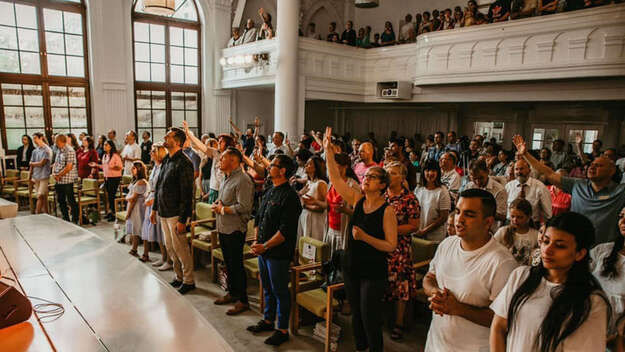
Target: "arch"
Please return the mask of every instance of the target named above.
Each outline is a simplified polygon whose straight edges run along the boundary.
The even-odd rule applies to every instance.
[[[339,15],[339,13],[334,5],[331,1],[327,0],[322,0],[320,1],[316,1],[307,9],[306,9],[304,17],[301,24],[303,30],[305,30],[313,17],[321,8],[325,8],[336,20],[335,21],[337,24],[337,29],[343,28],[344,24],[343,17]]]
[[[202,72],[202,24],[200,20],[204,17],[197,0],[178,0],[176,12],[166,17],[137,10],[144,0],[134,0],[132,7],[132,25],[135,112],[135,128],[140,133],[145,131],[150,132],[154,140],[160,140],[165,134],[168,127],[180,125],[185,119],[196,134],[201,130]]]

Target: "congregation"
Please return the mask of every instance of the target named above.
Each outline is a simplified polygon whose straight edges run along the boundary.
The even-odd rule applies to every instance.
[[[336,22],[331,22],[328,27],[328,33],[324,36],[318,32],[316,23],[310,21],[305,29],[300,27],[299,36],[362,48],[371,48],[389,46],[415,42],[417,36],[427,33],[473,26],[547,15],[590,8],[613,3],[619,3],[623,0],[496,0],[489,5],[486,13],[481,11],[476,0],[469,0],[466,7],[455,6],[453,10],[449,8],[443,10],[437,9],[414,14],[406,14],[404,18],[399,24],[399,33],[394,32],[393,21],[387,20],[384,24],[384,32],[372,34],[372,28],[369,24],[356,29],[354,22],[350,20],[346,22],[344,31],[339,34]],[[248,18],[244,29],[232,28],[232,38],[228,41],[227,48],[248,43],[258,40],[274,38],[275,34],[271,21],[271,15],[261,8],[258,12],[263,23],[260,28],[256,28],[253,19]]]
[[[216,226],[227,272],[227,294],[214,302],[220,305],[232,304],[227,315],[236,315],[249,309],[243,253],[249,219],[253,219],[254,229],[250,252],[257,256],[264,297],[263,319],[247,329],[253,333],[274,331],[265,342],[276,346],[288,341],[291,314],[290,270],[300,238],[310,238],[328,244],[333,256],[339,256],[347,294],[342,304],[350,307],[356,350],[383,351],[382,300],[395,305],[391,339],[403,339],[408,302],[423,294],[432,315],[425,351],[527,350],[536,345],[538,350],[604,351],[606,346],[623,351],[623,305],[625,301],[625,186],[622,175],[625,158],[616,148],[603,148],[601,140],[595,140],[589,153],[584,152],[582,135],[576,136],[574,146],[554,139],[551,149],[530,150],[522,136],[513,136],[513,150],[505,150],[496,139],[479,135],[458,137],[455,132],[437,132],[420,141],[420,135],[400,136],[394,131],[385,143],[379,143],[373,131],[365,138],[332,134],[332,130],[304,132],[294,144],[280,130],[273,133],[269,142],[260,132],[260,119],[256,118],[254,127],[243,132],[231,121],[232,133],[195,136],[186,123],[170,129],[162,141],[152,141],[149,132],[143,132],[140,145],[135,131],[128,131],[120,144],[113,129],[96,142],[90,135],[57,134],[51,147],[43,134],[24,135],[18,154],[18,168],[29,170],[37,195],[36,213],[46,213],[50,175],[56,181],[54,188],[63,219],[81,223],[74,192],[74,184],[89,178],[101,179],[109,205],[106,219],[115,221],[116,198],[121,194],[126,204],[125,234],[132,246],[130,254],[149,264],[149,244],[158,243],[162,258],[152,264],[162,271],[174,269],[172,284],[183,294],[195,289],[192,249],[185,235],[194,212],[194,199],[209,204],[216,217]],[[438,247],[420,281],[411,256],[413,237],[433,243]],[[133,180],[123,191],[119,187],[124,174]],[[143,244],[143,255],[138,255],[138,244]]]

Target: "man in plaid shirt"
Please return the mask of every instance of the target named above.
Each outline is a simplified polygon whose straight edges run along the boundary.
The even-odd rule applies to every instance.
[[[58,148],[53,167],[53,174],[56,181],[55,189],[58,199],[59,206],[64,220],[69,221],[67,203],[68,201],[71,208],[73,222],[78,224],[78,206],[75,199],[73,187],[74,183],[77,178],[77,162],[75,152],[71,146],[67,145],[67,136],[60,134],[56,136],[55,142]]]

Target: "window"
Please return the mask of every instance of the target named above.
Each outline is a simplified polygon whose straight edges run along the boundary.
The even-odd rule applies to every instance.
[[[490,140],[491,138],[495,138],[500,145],[503,141],[504,135],[504,122],[475,122],[474,127],[474,135],[480,135],[484,136],[486,141]]]
[[[0,0],[0,123],[3,147],[11,151],[16,150],[21,144],[21,135],[37,132],[44,132],[50,141],[53,133],[90,133],[89,97],[87,55],[87,45],[85,35],[85,7],[81,0],[50,0],[14,1]]]
[[[598,139],[599,134],[599,130],[595,129],[569,129],[569,135],[568,142],[575,146],[576,141],[576,137],[578,134],[582,136],[583,140],[582,144],[582,148],[583,152],[588,153],[592,153],[592,144],[594,140]]]
[[[172,16],[161,16],[143,12],[143,0],[136,0],[134,6],[133,21],[135,83],[136,128],[139,134],[146,130],[152,134],[154,142],[162,140],[168,127],[181,125],[183,120],[187,121],[194,133],[198,134],[201,127],[200,110],[201,104],[200,25],[196,6],[193,0],[180,0],[176,1],[177,9]]]
[[[553,142],[554,141],[559,138],[560,130],[556,128],[534,128],[532,135],[532,145],[531,149],[536,150],[542,149],[544,147],[548,147],[551,151]]]

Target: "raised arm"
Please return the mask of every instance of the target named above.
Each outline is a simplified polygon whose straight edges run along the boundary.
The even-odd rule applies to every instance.
[[[362,193],[356,191],[348,185],[346,181],[341,177],[338,165],[335,159],[335,146],[331,143],[332,127],[326,127],[326,135],[325,133],[323,144],[326,154],[327,169],[330,181],[336,190],[347,203],[352,206],[355,206],[358,201],[363,197]]]
[[[513,138],[513,142],[517,149],[517,155],[524,157],[526,161],[530,164],[530,166],[536,170],[541,174],[545,175],[548,181],[552,184],[559,188],[563,187],[562,186],[562,176],[551,169],[547,166],[541,163],[536,159],[529,153],[527,152],[525,139],[519,135],[515,135]]]
[[[200,151],[207,155],[212,156],[217,149],[215,149],[204,144],[200,139],[193,135],[193,134],[189,129],[188,124],[186,120],[184,120],[183,123],[183,127],[187,137],[195,149]]]
[[[237,137],[237,141],[241,136],[242,134],[240,130],[233,122],[231,118],[230,117],[229,122],[230,126],[232,127]]]
[[[583,138],[581,134],[577,133],[575,139],[575,144],[576,152],[579,157],[581,160],[583,165],[589,162],[589,160],[585,153],[583,151]]]

